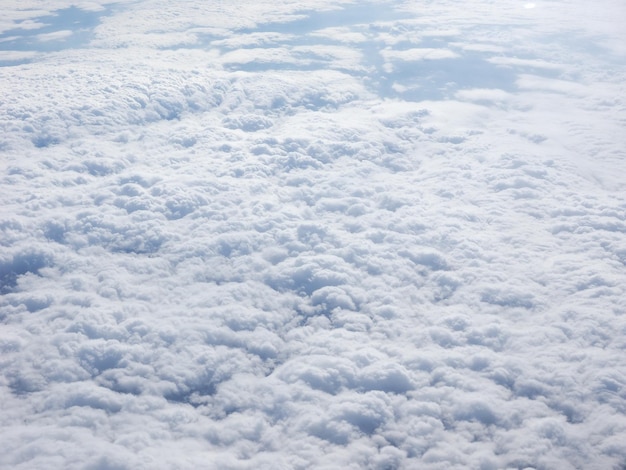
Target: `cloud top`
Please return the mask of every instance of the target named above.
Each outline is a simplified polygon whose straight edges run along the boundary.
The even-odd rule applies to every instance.
[[[621,89],[625,70],[614,54],[592,54],[593,47],[603,48],[617,37],[581,5],[571,6],[560,22],[553,21],[563,1],[528,9],[516,2],[495,10],[489,2],[474,1],[469,5],[448,1],[417,10],[414,3],[324,1],[313,10],[301,2],[183,3],[150,1],[83,4],[71,11],[97,13],[94,24],[39,26],[52,14],[9,2],[5,31],[23,30],[64,45],[45,50],[40,42],[11,43],[0,57],[0,84],[8,91],[0,104],[0,466],[15,468],[483,468],[617,468],[626,462],[622,443],[626,435],[624,364],[626,231]]]

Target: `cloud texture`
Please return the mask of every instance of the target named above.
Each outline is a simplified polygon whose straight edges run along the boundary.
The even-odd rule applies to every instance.
[[[27,1],[9,6],[0,29],[0,83],[4,92],[0,105],[0,466],[10,468],[151,469],[155,468],[278,469],[624,468],[626,429],[626,244],[624,55],[614,23],[624,11],[620,2],[608,0],[591,14],[582,2],[504,2],[318,2],[315,12],[299,1],[219,3],[148,1],[59,5],[57,11],[41,11]],[[37,35],[50,47],[28,42]]]

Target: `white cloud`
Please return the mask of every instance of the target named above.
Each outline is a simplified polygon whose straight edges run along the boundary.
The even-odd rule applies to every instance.
[[[0,466],[15,468],[366,468],[609,468],[626,463],[622,442],[626,434],[623,348],[626,248],[623,185],[623,64],[612,55],[593,56],[577,42],[576,26],[599,33],[597,22],[581,15],[581,4],[567,12],[567,23],[553,21],[560,2],[527,10],[517,3],[495,9],[488,1],[462,5],[448,0],[414,16],[411,5],[325,2],[316,13],[296,1],[226,4],[141,1],[100,10],[97,1],[82,9],[101,12],[94,38],[74,49],[23,52],[30,63],[0,67],[0,83],[8,92],[0,105],[0,402]],[[11,5],[10,18],[38,21],[41,16]],[[597,44],[616,37],[610,27]]]
[[[275,32],[258,32],[260,33],[242,34],[232,35],[232,36],[222,39],[211,41],[211,45],[215,47],[223,47],[232,49],[248,47],[267,47],[289,41],[294,38],[294,35],[283,34]]]
[[[37,53],[33,51],[12,51],[0,51],[0,61],[6,61],[10,62],[26,60],[31,59],[37,56]]]
[[[523,89],[546,91],[571,95],[584,96],[588,94],[588,88],[583,84],[577,82],[541,77],[534,75],[525,74],[520,76],[517,82],[518,86]]]
[[[456,93],[457,97],[462,100],[477,101],[501,102],[505,102],[511,100],[511,94],[499,89],[470,89],[468,90],[462,90]]]
[[[46,33],[37,35],[37,39],[42,42],[53,41],[64,40],[69,37],[72,36],[73,32],[69,30],[61,30],[50,33]]]
[[[498,65],[520,67],[540,69],[551,70],[560,70],[563,68],[562,64],[557,64],[543,60],[522,59],[514,57],[506,57],[499,56],[491,58],[487,61]]]
[[[446,49],[426,48],[410,48],[412,49],[400,50],[395,50],[385,49],[380,53],[388,60],[413,61],[450,59],[456,58],[459,56],[452,51]]]

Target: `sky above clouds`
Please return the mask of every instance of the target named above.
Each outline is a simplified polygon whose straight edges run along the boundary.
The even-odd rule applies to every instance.
[[[195,1],[23,1],[5,1],[0,23],[0,468],[147,469],[159,468],[272,469],[525,469],[625,468],[626,462],[626,156],[626,51],[621,30],[626,14],[622,1],[457,2],[349,1]]]

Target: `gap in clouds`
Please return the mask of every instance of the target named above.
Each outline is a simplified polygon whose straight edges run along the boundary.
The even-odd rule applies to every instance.
[[[231,41],[210,35],[199,35],[201,48],[216,47],[228,58],[224,63],[226,70],[256,73],[293,70],[306,71],[333,69],[346,73],[360,80],[379,97],[411,101],[451,99],[456,91],[468,88],[493,88],[508,91],[515,91],[516,70],[489,62],[492,54],[475,51],[452,52],[449,48],[458,49],[454,35],[440,34],[427,25],[422,28],[403,19],[403,14],[388,5],[368,5],[367,9],[357,5],[348,5],[339,10],[303,12],[304,17],[285,22],[265,23],[257,27],[235,30]],[[337,33],[337,29],[350,32],[354,35],[345,39]],[[355,63],[345,53],[349,47],[354,55]],[[417,33],[413,36],[406,32],[415,28]],[[250,37],[248,44],[242,37]],[[275,53],[267,56],[268,49]]]
[[[111,9],[106,8],[96,11],[84,10],[75,6],[70,7],[52,11],[51,14],[16,22],[14,28],[3,31],[0,35],[0,66],[11,66],[31,62],[27,59],[3,60],[2,51],[36,52],[40,53],[61,51],[65,49],[85,47],[93,37],[93,28],[99,24],[101,18],[112,13]]]

